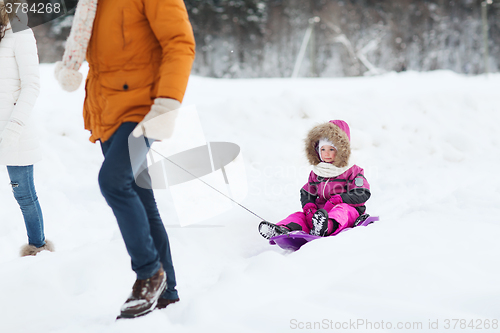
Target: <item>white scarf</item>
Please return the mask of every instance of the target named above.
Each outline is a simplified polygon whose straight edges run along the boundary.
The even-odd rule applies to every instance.
[[[82,74],[78,71],[84,61],[88,45],[91,35],[97,7],[98,0],[80,0],[77,5],[76,11],[74,17],[70,34],[66,42],[65,50],[63,60],[56,63],[55,71],[55,75],[64,90],[69,91],[75,91],[80,85],[83,78]]]
[[[348,165],[346,166],[341,168],[337,167],[332,164],[324,162],[321,162],[313,167],[313,171],[316,175],[327,178],[331,178],[336,177],[342,174],[349,169],[354,165],[349,158]]]

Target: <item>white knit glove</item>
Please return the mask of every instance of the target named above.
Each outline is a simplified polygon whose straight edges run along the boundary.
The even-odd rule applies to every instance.
[[[172,136],[175,125],[175,121],[178,114],[181,103],[175,99],[165,98],[156,98],[149,113],[144,118],[136,127],[133,131],[132,134],[136,137],[143,135],[149,139],[162,140],[169,138]]]
[[[23,126],[16,121],[11,120],[6,126],[1,134],[0,139],[0,150],[13,150],[19,141],[20,136],[23,129]]]

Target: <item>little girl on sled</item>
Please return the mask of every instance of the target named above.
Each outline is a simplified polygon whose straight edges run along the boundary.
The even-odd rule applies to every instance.
[[[268,239],[278,235],[301,230],[309,234],[323,237],[337,234],[346,228],[353,227],[356,219],[366,211],[365,203],[370,197],[370,187],[364,175],[363,169],[350,163],[350,129],[346,122],[339,120],[333,120],[316,126],[310,130],[305,141],[306,154],[309,162],[313,167],[307,182],[300,191],[301,202],[303,210],[292,214],[283,220],[275,224],[263,220],[259,226],[259,231],[262,236]]]

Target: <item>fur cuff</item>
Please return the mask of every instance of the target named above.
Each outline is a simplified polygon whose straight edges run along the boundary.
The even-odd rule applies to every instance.
[[[48,240],[45,241],[46,244],[43,246],[38,248],[33,245],[28,244],[24,245],[21,249],[20,254],[21,257],[28,256],[34,256],[38,253],[45,250],[52,252],[54,252],[54,246],[52,242]]]
[[[64,67],[62,62],[56,62],[55,71],[55,75],[61,86],[65,91],[72,92],[78,89],[83,79],[83,75],[79,71],[67,68]]]

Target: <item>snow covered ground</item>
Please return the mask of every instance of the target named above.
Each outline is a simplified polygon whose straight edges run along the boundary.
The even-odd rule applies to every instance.
[[[378,223],[310,243],[294,254],[269,245],[257,232],[258,218],[238,207],[198,225],[180,227],[168,189],[155,192],[170,237],[181,302],[136,320],[114,321],[135,280],[115,219],[98,190],[97,176],[102,159],[99,145],[90,144],[81,116],[84,88],[73,94],[63,92],[53,80],[53,65],[42,65],[42,91],[34,111],[45,159],[35,166],[36,184],[45,219],[47,237],[55,243],[57,252],[19,259],[19,247],[27,241],[21,213],[12,195],[5,167],[0,169],[0,299],[0,333],[51,332],[249,332],[340,331],[344,332],[425,331],[474,332],[499,330],[500,269],[498,259],[500,252],[500,184],[497,168],[499,163],[500,75],[466,77],[447,72],[389,74],[370,78],[217,80],[192,76],[184,105],[196,105],[207,140],[233,142],[241,146],[246,168],[249,192],[242,204],[273,223],[300,209],[299,192],[309,172],[303,151],[303,138],[314,124],[332,119],[345,119],[350,125],[356,163],[364,168],[372,190],[367,212],[381,217]]]

